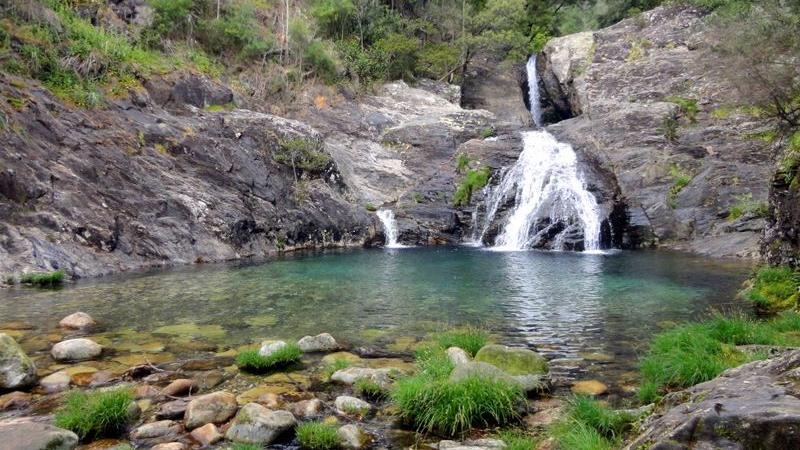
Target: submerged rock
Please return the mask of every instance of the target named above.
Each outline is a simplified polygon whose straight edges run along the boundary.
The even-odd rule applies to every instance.
[[[187,406],[185,413],[185,425],[187,429],[193,429],[209,423],[222,423],[233,417],[238,408],[235,396],[229,392],[221,391],[197,397],[190,401]]]
[[[348,424],[341,427],[336,431],[342,443],[342,447],[346,449],[358,449],[365,448],[369,442],[369,437],[361,428],[354,424]]]
[[[59,371],[45,377],[40,380],[40,384],[43,390],[47,393],[55,393],[67,390],[69,388],[71,381],[70,375],[63,371]]]
[[[639,435],[625,449],[632,450],[651,448],[667,449],[680,448],[747,449],[753,448],[776,449],[800,448],[800,360],[800,350],[795,350],[773,359],[753,362],[724,372],[718,377],[685,390],[667,395],[661,402],[657,411],[641,425]]]
[[[259,404],[251,403],[244,406],[235,417],[226,433],[226,438],[232,441],[264,445],[272,443],[276,438],[296,425],[296,420],[290,412],[281,410],[275,411],[270,410]]]
[[[63,328],[85,331],[94,328],[98,323],[88,314],[83,312],[76,312],[62,319],[58,324]]]
[[[315,336],[305,336],[298,341],[298,345],[303,352],[322,352],[333,351],[339,348],[339,345],[330,333],[322,333]]]
[[[597,380],[584,380],[575,382],[571,388],[571,391],[575,394],[592,396],[596,396],[604,394],[608,391],[608,386],[601,382]]]
[[[78,436],[73,432],[42,423],[31,422],[26,419],[19,419],[2,422],[0,422],[0,440],[3,450],[71,450],[77,447],[78,441]]]
[[[4,333],[0,333],[0,389],[14,389],[31,385],[36,381],[36,369],[35,365],[13,338]]]
[[[512,347],[493,344],[485,346],[479,350],[475,357],[475,361],[488,363],[493,365],[511,375],[540,375],[548,373],[549,370],[547,362],[544,357],[529,349]]]
[[[91,340],[86,338],[80,338],[76,339],[72,339],[60,342],[54,345],[51,351],[53,358],[58,361],[78,361],[89,360],[95,358],[101,354],[103,347]]]

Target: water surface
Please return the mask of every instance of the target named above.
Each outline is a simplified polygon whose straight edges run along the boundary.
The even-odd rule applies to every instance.
[[[552,360],[555,374],[569,378],[598,377],[608,379],[634,369],[636,358],[652,334],[677,322],[702,319],[712,311],[745,307],[733,298],[749,268],[741,262],[722,261],[669,252],[619,252],[611,255],[558,252],[495,252],[465,247],[436,247],[383,250],[360,250],[291,255],[259,264],[209,265],[80,281],[56,292],[19,288],[0,290],[0,322],[23,321],[35,325],[40,333],[52,331],[61,317],[81,309],[105,324],[105,331],[125,330],[130,335],[203,340],[215,343],[222,350],[268,338],[292,339],[327,331],[351,345],[388,346],[399,349],[444,325],[478,324],[490,328],[501,342],[534,346]]]

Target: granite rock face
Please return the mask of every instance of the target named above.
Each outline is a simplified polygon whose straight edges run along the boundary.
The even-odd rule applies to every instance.
[[[653,449],[712,448],[716,449],[783,448],[800,448],[800,372],[800,350],[793,350],[773,359],[753,362],[726,371],[717,378],[682,391],[670,394],[659,405],[658,410],[642,424],[640,435],[627,446],[627,450]]]
[[[763,142],[747,137],[769,128],[769,123],[740,112],[725,114],[718,113],[736,104],[735,89],[719,70],[724,63],[711,47],[712,37],[705,12],[689,7],[660,7],[597,32],[581,33],[551,40],[539,57],[540,87],[551,118],[567,119],[549,126],[548,130],[614,176],[639,241],[715,256],[756,257],[759,252],[759,238],[765,220],[753,214],[731,219],[729,210],[744,198],[756,203],[766,202],[773,170],[771,150]],[[683,100],[695,101],[699,112],[694,117],[682,110],[677,103]],[[677,120],[674,137],[665,132],[665,121]],[[683,189],[676,189],[680,178],[689,178]]]

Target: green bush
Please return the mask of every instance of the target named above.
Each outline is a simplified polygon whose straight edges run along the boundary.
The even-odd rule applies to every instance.
[[[465,327],[448,331],[441,333],[436,336],[436,341],[442,348],[446,349],[450,347],[459,347],[468,353],[473,357],[483,347],[487,344],[489,336],[485,330],[473,327]]]
[[[752,281],[752,286],[745,293],[747,297],[760,312],[771,313],[796,307],[798,300],[798,294],[800,287],[800,276],[793,268],[780,266],[764,266],[757,271]]]
[[[279,163],[292,167],[294,171],[300,170],[311,173],[319,173],[324,171],[332,162],[332,158],[328,155],[320,151],[322,144],[319,140],[306,138],[287,138],[279,141],[280,148],[272,153],[273,160]]]
[[[278,350],[267,356],[261,356],[257,350],[249,350],[240,352],[236,358],[236,364],[241,369],[250,372],[258,373],[272,370],[298,362],[302,353],[299,347],[295,344],[287,344],[286,346]]]
[[[419,53],[416,60],[415,73],[421,76],[433,79],[445,79],[448,75],[457,71],[461,64],[461,49],[454,45],[446,43],[431,43],[425,45]]]
[[[75,432],[81,439],[94,438],[102,436],[116,436],[123,432],[129,423],[129,406],[133,400],[133,396],[130,390],[123,388],[105,391],[98,390],[85,392],[79,391],[72,391],[66,395],[64,406],[58,410],[55,416],[55,424],[59,427]]]
[[[27,284],[39,287],[54,287],[62,284],[65,276],[64,271],[59,270],[54,272],[42,273],[31,273],[22,275],[19,281],[23,284]]]
[[[680,114],[688,119],[692,123],[696,123],[696,117],[699,111],[697,100],[692,98],[688,98],[675,96],[666,97],[666,101],[674,103],[679,106]]]
[[[391,33],[376,42],[375,47],[380,53],[386,57],[388,62],[387,69],[387,76],[391,79],[405,79],[413,77],[413,71],[416,64],[417,56],[417,52],[420,46],[419,40],[399,33]]]
[[[485,187],[488,183],[491,173],[491,169],[487,167],[479,169],[468,170],[464,177],[459,184],[454,195],[453,202],[455,206],[462,206],[470,203],[472,195],[475,191]]]
[[[313,450],[328,450],[340,448],[341,441],[338,435],[336,427],[320,422],[307,422],[299,424],[296,428],[296,435],[302,449]]]
[[[468,154],[464,153],[459,153],[457,157],[456,164],[456,171],[459,173],[464,173],[469,167],[471,160]]]

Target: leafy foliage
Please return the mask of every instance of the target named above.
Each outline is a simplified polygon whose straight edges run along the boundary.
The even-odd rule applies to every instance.
[[[133,399],[133,394],[127,389],[122,388],[106,391],[95,390],[86,392],[74,391],[67,394],[64,405],[56,414],[55,423],[59,427],[73,431],[82,439],[93,438],[103,436],[115,436],[124,431],[130,419],[128,409]]]

